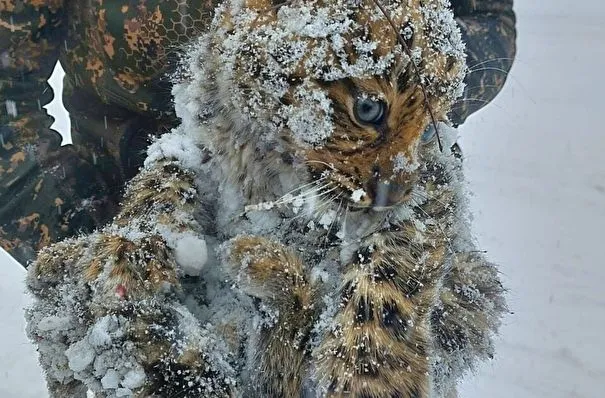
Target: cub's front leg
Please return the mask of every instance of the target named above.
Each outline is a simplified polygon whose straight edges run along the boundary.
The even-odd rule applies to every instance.
[[[431,197],[423,204],[415,204],[399,215],[395,211],[384,224],[362,242],[360,248],[345,266],[342,285],[339,294],[339,305],[330,330],[325,332],[321,346],[313,353],[317,363],[317,375],[319,386],[327,397],[374,398],[424,398],[442,396],[433,394],[433,336],[431,328],[431,316],[442,290],[443,280],[452,267],[454,250],[450,239],[457,234],[459,199],[456,195],[456,185],[451,183],[451,173],[440,163],[426,163],[417,187],[431,191]]]
[[[239,236],[228,242],[225,258],[231,273],[239,288],[247,294],[260,300],[261,310],[265,312],[267,321],[262,325],[251,367],[255,373],[251,379],[256,396],[279,398],[300,397],[302,392],[302,385],[308,371],[308,358],[307,345],[313,325],[319,310],[316,300],[316,289],[307,278],[304,266],[299,256],[291,249],[277,242],[262,237],[252,236]]]
[[[84,397],[88,389],[100,397],[133,396],[230,397],[233,393],[233,372],[227,362],[228,352],[210,330],[203,328],[179,299],[180,278],[183,274],[183,264],[195,268],[190,258],[179,261],[178,244],[184,239],[191,244],[201,234],[200,227],[191,215],[198,198],[192,174],[174,161],[163,160],[139,174],[129,186],[120,215],[108,226],[97,232],[58,243],[44,250],[29,270],[27,285],[35,299],[27,315],[29,336],[37,343],[41,362],[52,397]]]
[[[356,254],[345,270],[343,285],[340,291],[340,303],[331,328],[325,335],[321,345],[314,354],[317,361],[317,375],[320,387],[325,397],[378,398],[403,397],[410,398],[424,398],[430,396],[431,346],[430,317],[448,262],[444,260],[448,249],[442,241],[430,239],[431,233],[421,234],[413,223],[395,226],[390,230],[375,233]]]

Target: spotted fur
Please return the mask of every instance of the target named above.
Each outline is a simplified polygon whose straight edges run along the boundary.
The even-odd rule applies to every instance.
[[[456,382],[478,359],[491,355],[491,337],[505,308],[496,271],[476,250],[468,231],[459,163],[446,148],[441,154],[434,142],[420,142],[429,123],[443,121],[462,88],[465,52],[446,0],[386,1],[383,11],[370,0],[320,0],[285,2],[235,0],[222,3],[209,30],[189,47],[174,88],[175,104],[183,125],[153,143],[145,167],[129,186],[120,215],[102,231],[50,247],[29,270],[29,288],[39,298],[29,316],[29,334],[46,340],[40,351],[43,359],[89,339],[90,331],[113,315],[125,332],[118,338],[147,376],[132,395],[219,397],[237,396],[286,397],[311,396],[373,398],[394,397],[418,398],[454,396]],[[193,234],[218,243],[218,258],[195,280],[185,276],[176,248],[180,239]],[[58,332],[44,331],[44,308],[53,314],[66,306],[65,287],[79,290],[84,298],[83,307],[71,312],[80,322]],[[81,388],[82,383],[99,393],[114,394],[111,388],[100,388],[100,376],[89,368],[70,373],[64,367],[46,372],[50,383]],[[361,97],[383,104],[384,116],[376,123],[361,122],[354,108]]]
[[[318,373],[327,387],[326,395],[333,397],[429,397],[432,389],[431,364],[432,353],[431,314],[444,277],[451,269],[451,243],[448,237],[455,235],[456,200],[453,186],[433,187],[432,177],[443,175],[446,185],[451,177],[441,168],[429,167],[419,183],[435,196],[425,204],[418,207],[411,221],[395,222],[376,232],[364,242],[346,268],[340,293],[340,306],[332,330],[326,335],[317,355],[319,363]],[[451,204],[449,206],[437,205],[438,202]],[[420,230],[417,225],[427,225]]]

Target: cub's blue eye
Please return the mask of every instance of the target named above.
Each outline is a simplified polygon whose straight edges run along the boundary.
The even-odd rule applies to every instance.
[[[382,121],[385,111],[385,104],[381,101],[366,97],[364,98],[358,98],[354,105],[354,113],[359,122],[369,124],[378,124]]]
[[[436,135],[436,130],[434,125],[432,124],[428,124],[430,125],[426,128],[421,137],[421,143],[426,144],[432,142]]]

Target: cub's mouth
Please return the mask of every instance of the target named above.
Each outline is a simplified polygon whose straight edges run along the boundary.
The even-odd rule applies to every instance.
[[[370,209],[374,211],[384,211],[399,205],[405,204],[412,199],[412,193],[417,180],[416,175],[411,173],[389,178],[381,178],[379,171],[374,171],[373,175],[365,181],[360,181],[360,178],[347,175],[337,170],[333,169],[320,171],[314,170],[313,174],[327,181],[326,186],[331,190],[337,193],[334,195],[342,201],[347,203],[350,210],[365,210]]]

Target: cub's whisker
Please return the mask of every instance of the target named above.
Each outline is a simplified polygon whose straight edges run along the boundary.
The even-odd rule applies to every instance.
[[[329,242],[328,241],[331,232],[334,226],[339,219],[341,217],[339,216],[341,208],[342,208],[343,200],[341,199],[337,208],[336,211],[334,218],[330,224],[324,237],[323,243],[324,245]],[[336,197],[330,200],[333,203],[335,199],[338,199],[341,195],[342,197],[342,193],[338,193]]]
[[[518,60],[514,61],[516,60],[514,58],[506,57],[496,57],[498,58],[493,58],[489,59],[479,62],[475,63],[472,65],[468,65],[469,70],[477,67],[491,62],[508,61],[513,61],[518,62]]]
[[[317,160],[305,160],[305,163],[310,164],[314,164],[314,163],[323,165],[327,167],[331,170],[336,170],[336,168],[331,164],[329,164],[325,162]]]
[[[306,184],[291,191],[272,201],[261,202],[256,204],[246,205],[243,213],[250,211],[270,210],[275,207],[285,204],[293,203],[299,200],[313,199],[318,195],[322,195],[322,190],[331,184],[318,185],[326,178],[322,178],[322,179]],[[297,195],[291,195],[295,191],[303,189],[304,191]],[[309,187],[312,189],[304,190]],[[337,188],[336,187],[331,189],[333,190]]]
[[[486,71],[495,71],[503,73],[506,75],[508,75],[511,73],[510,72],[504,69],[496,67],[492,67],[486,66],[488,67],[484,67],[473,69],[469,69],[468,75],[479,72]]]
[[[531,96],[529,92],[521,81],[508,71],[504,69],[496,67],[480,67],[482,68],[469,69],[467,75],[468,76],[474,73],[485,72],[483,71],[492,72],[500,72],[506,75],[506,77],[512,79],[521,89],[528,97],[533,103],[537,103]]]
[[[280,197],[273,202],[277,203],[281,203],[289,201],[293,199],[292,195],[299,190],[303,192],[295,196],[296,197],[302,196],[306,195],[305,190],[309,187],[317,186],[328,177],[323,177],[321,178],[302,185],[291,190]],[[321,187],[317,188],[321,190]]]

